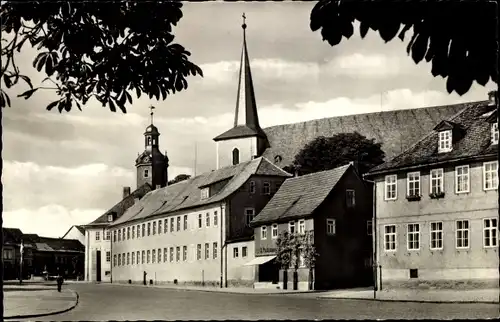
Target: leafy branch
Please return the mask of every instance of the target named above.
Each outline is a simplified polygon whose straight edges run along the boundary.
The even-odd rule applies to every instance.
[[[134,91],[139,99],[143,92],[151,99],[164,100],[170,95],[188,88],[187,76],[203,75],[202,70],[188,59],[191,53],[182,46],[173,42],[172,27],[177,25],[182,17],[182,5],[179,1],[157,2],[108,2],[96,4],[92,2],[59,2],[37,1],[29,2],[5,1],[1,9],[0,18],[2,22],[2,42],[7,42],[7,46],[2,46],[1,54],[3,63],[0,77],[6,88],[15,87],[22,79],[30,88],[17,96],[28,99],[39,90],[55,91],[59,99],[49,104],[46,109],[51,110],[57,106],[59,112],[71,110],[75,105],[79,109],[93,98],[114,112],[119,108],[125,114],[127,105],[133,102],[130,91]],[[55,87],[33,86],[29,77],[21,73],[15,61],[16,52],[20,52],[27,41],[39,51],[33,61],[33,67],[39,72],[47,75],[43,82],[50,81]],[[0,107],[12,106],[9,95],[0,88]]]

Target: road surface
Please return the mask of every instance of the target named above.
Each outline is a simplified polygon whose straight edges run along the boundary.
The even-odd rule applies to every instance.
[[[383,302],[360,300],[345,300],[317,299],[315,294],[275,294],[271,295],[255,294],[233,294],[135,286],[125,286],[105,284],[73,284],[64,286],[77,291],[80,296],[79,305],[67,313],[35,319],[40,321],[139,320],[200,320],[223,319],[245,319],[249,320],[268,319],[414,319],[460,319],[477,318],[482,319],[499,317],[499,306],[494,304],[449,304]]]

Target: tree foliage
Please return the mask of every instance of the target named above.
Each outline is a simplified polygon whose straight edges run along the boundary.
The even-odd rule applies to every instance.
[[[188,85],[186,78],[190,75],[202,75],[202,70],[196,65],[188,60],[190,53],[181,45],[174,43],[172,29],[182,18],[182,3],[175,1],[108,1],[96,3],[91,1],[3,1],[0,16],[2,23],[2,54],[1,78],[6,88],[13,87],[23,81],[30,88],[18,96],[27,99],[40,90],[55,90],[60,99],[47,105],[48,111],[57,106],[59,111],[70,111],[74,105],[79,109],[93,97],[115,113],[117,107],[126,114],[126,104],[132,104],[131,92],[135,92],[139,99],[142,92],[152,98],[165,100],[168,95],[186,89]],[[49,82],[50,86],[33,86],[30,78],[22,73],[16,61],[16,56],[27,42],[39,51],[33,60],[33,65],[37,71],[47,75],[43,82]],[[12,105],[6,92],[0,89],[0,105],[3,107]]]
[[[192,177],[191,176],[186,174],[179,174],[172,180],[168,181],[169,186],[170,185],[173,184],[186,180],[187,180]]]
[[[345,165],[352,161],[357,162],[359,172],[363,174],[373,167],[382,163],[386,154],[382,151],[380,143],[375,143],[375,139],[369,139],[355,131],[354,133],[342,133],[329,137],[320,136],[315,139],[304,146],[295,157],[292,165],[288,167],[288,171],[297,171],[299,175],[333,169],[340,166]]]
[[[468,91],[474,81],[484,86],[490,79],[497,84],[498,70],[497,64],[498,58],[497,32],[498,28],[498,10],[496,1],[475,0],[471,1],[405,1],[399,0],[385,1],[321,0],[314,7],[310,16],[310,28],[314,31],[321,29],[321,36],[332,46],[338,45],[344,36],[348,40],[354,33],[353,24],[355,20],[359,21],[360,34],[363,39],[370,29],[378,31],[381,38],[386,42],[398,37],[401,41],[405,40],[406,33],[411,29],[413,33],[407,45],[407,52],[416,64],[424,59],[428,62],[432,62],[432,75],[446,77],[446,88],[449,93],[455,92],[462,96]]]
[[[303,234],[296,233],[292,234],[286,231],[279,233],[276,243],[276,261],[282,269],[287,269],[291,266],[296,270],[299,266],[301,256],[303,257],[305,266],[310,269],[315,266],[316,259],[319,255],[316,251],[314,244],[313,235],[313,231],[307,231]]]

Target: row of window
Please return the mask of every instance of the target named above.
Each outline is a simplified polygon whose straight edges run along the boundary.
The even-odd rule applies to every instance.
[[[304,234],[306,230],[305,229],[305,220],[302,219],[297,222],[295,221],[290,221],[288,224],[288,232],[291,234],[299,233],[297,234]],[[330,219],[326,219],[326,229],[327,235],[336,235],[336,224],[335,219],[328,218]],[[278,235],[278,224],[272,224],[271,229],[271,239],[277,239]],[[264,240],[268,238],[268,226],[261,226],[260,233],[260,238]]]
[[[157,248],[159,249],[146,250],[116,254],[113,257],[113,266],[117,266],[147,264],[162,263],[162,248]],[[176,246],[174,247],[167,247],[163,248],[163,262],[173,262],[188,261],[188,246]],[[212,242],[212,254],[210,254],[210,243],[204,243],[204,256],[202,257],[202,244],[197,244],[196,253],[196,260],[209,259],[217,259],[218,253],[218,242]],[[181,247],[182,249],[182,259],[181,256]]]
[[[111,233],[110,231],[106,231],[104,240],[111,240]],[[101,237],[100,231],[96,231],[95,237],[96,241],[98,241],[102,238]]]
[[[498,222],[496,218],[483,219],[483,248],[498,247],[498,237],[497,233],[498,229]],[[469,220],[459,220],[455,222],[455,249],[466,249],[470,247],[470,225]],[[444,238],[443,222],[431,222],[429,227],[430,233],[430,242],[429,246],[431,250],[442,250],[444,246],[443,236]],[[407,233],[407,238],[406,242],[407,246],[407,250],[420,250],[421,246],[421,239],[420,235],[421,231],[419,223],[410,223],[406,225]],[[397,230],[396,225],[384,225],[384,250],[388,252],[392,252],[397,250]]]
[[[494,190],[498,188],[498,161],[497,161],[483,163],[483,191]],[[464,165],[455,167],[455,192],[457,194],[470,192],[470,170],[469,165]],[[442,169],[434,169],[430,171],[430,185],[429,189],[431,194],[438,194],[444,192],[444,170]],[[407,196],[421,196],[422,191],[421,186],[421,176],[419,171],[407,173]],[[397,200],[397,175],[387,175],[385,178],[385,200]]]
[[[164,219],[164,220],[161,219],[146,223],[138,224],[131,227],[122,228],[114,231],[113,234],[113,241],[116,242],[149,236],[164,233],[179,231],[188,229],[188,214],[183,216],[178,216]],[[216,227],[218,226],[218,213],[216,210],[211,217],[207,212],[203,218],[203,214],[198,214],[197,226],[199,229],[203,228],[203,223],[207,227],[211,226]]]
[[[241,257],[244,258],[248,256],[248,253],[247,246],[242,246],[241,249]],[[238,258],[240,253],[239,251],[239,247],[233,247],[233,258]]]

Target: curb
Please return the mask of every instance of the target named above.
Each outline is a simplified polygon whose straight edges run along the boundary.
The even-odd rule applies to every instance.
[[[25,319],[32,318],[41,317],[59,314],[65,313],[72,310],[73,309],[78,305],[79,301],[79,295],[76,291],[72,290],[69,290],[76,296],[76,300],[73,305],[68,308],[62,310],[36,314],[21,315],[9,316],[4,316],[4,319]]]
[[[328,292],[326,291],[317,290],[315,291],[298,291],[276,292],[248,292],[226,291],[220,291],[217,289],[203,289],[183,288],[167,287],[163,286],[151,285],[144,286],[144,285],[133,284],[111,283],[107,284],[108,285],[113,285],[129,287],[131,286],[147,288],[167,289],[172,290],[190,291],[207,292],[212,292],[224,294],[232,294],[255,295],[276,295],[299,294],[310,294]],[[226,287],[222,289],[227,289]]]
[[[389,302],[393,302],[416,303],[420,303],[441,304],[499,304],[499,301],[443,301],[421,300],[405,300],[389,299],[359,298],[337,297],[317,297],[317,299],[326,300],[351,300],[366,301]]]

